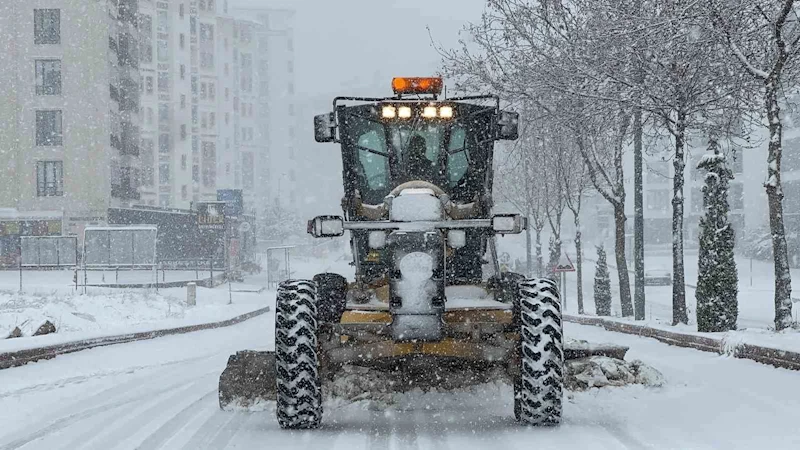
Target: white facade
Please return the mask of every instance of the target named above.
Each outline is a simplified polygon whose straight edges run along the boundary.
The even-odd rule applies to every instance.
[[[256,204],[255,194],[261,187],[253,182],[252,174],[257,173],[259,156],[267,150],[258,132],[259,108],[255,107],[259,85],[257,78],[244,76],[242,65],[250,61],[249,72],[253,73],[253,57],[258,51],[258,42],[253,37],[253,30],[260,26],[257,22],[235,18],[228,12],[226,2],[191,0],[173,0],[163,1],[141,0],[140,13],[143,123],[142,192],[143,203],[165,207],[189,208],[192,202],[216,199],[217,189],[243,189],[246,207],[251,210]]]
[[[136,0],[106,1],[62,0],[5,0],[0,3],[0,42],[4,43],[0,56],[0,138],[0,208],[12,208],[22,212],[63,211],[65,233],[79,233],[85,225],[105,221],[108,206],[129,204],[138,201],[138,154],[139,150],[137,40],[135,34]]]
[[[255,124],[259,140],[266,151],[256,156],[258,170],[255,174],[255,184],[261,187],[256,201],[260,203],[259,214],[265,214],[267,205],[295,210],[300,197],[297,186],[298,182],[297,130],[298,116],[295,88],[294,57],[294,12],[290,10],[274,9],[265,6],[237,9],[233,12],[241,17],[251,17],[262,25],[256,29],[257,51],[253,62],[260,87],[254,101],[262,118]]]

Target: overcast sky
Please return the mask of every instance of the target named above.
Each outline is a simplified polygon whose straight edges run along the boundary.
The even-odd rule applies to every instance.
[[[298,93],[301,102],[317,103],[317,98],[348,94],[380,96],[391,94],[391,77],[396,76],[422,76],[434,74],[440,65],[440,59],[430,40],[427,30],[429,26],[434,39],[449,47],[456,46],[459,32],[467,22],[479,19],[487,0],[232,0],[232,4],[263,4],[273,7],[294,9],[296,13],[295,28],[296,69]]]

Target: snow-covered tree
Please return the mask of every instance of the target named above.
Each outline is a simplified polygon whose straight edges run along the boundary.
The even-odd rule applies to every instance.
[[[699,265],[696,295],[697,302],[696,313],[698,331],[709,332],[727,331],[736,329],[738,310],[738,279],[734,253],[735,232],[728,218],[729,209],[728,196],[729,181],[732,177],[732,173],[725,163],[725,156],[719,152],[716,142],[712,141],[709,150],[709,154],[704,155],[697,168],[705,171],[705,184],[703,191],[705,215],[700,219],[699,248]]]
[[[786,233],[784,225],[783,194],[781,177],[782,137],[783,124],[780,105],[780,97],[797,85],[800,72],[800,28],[798,24],[798,10],[795,0],[708,0],[707,6],[713,27],[720,39],[726,46],[732,62],[740,68],[742,73],[760,85],[761,97],[759,103],[769,131],[769,140],[767,156],[767,178],[765,185],[768,200],[769,218],[774,260],[774,278],[775,328],[779,330],[790,327],[792,320],[791,277],[789,266]]]
[[[607,264],[606,253],[603,246],[597,246],[597,256],[596,271],[594,281],[594,298],[596,314],[600,316],[611,316],[611,291],[610,278]]]

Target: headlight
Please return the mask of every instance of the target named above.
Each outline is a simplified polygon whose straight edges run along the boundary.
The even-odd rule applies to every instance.
[[[413,281],[421,281],[430,279],[433,275],[434,261],[430,254],[419,252],[413,252],[407,254],[401,258],[398,266],[403,279]]]
[[[397,114],[396,108],[393,106],[383,106],[382,111],[382,117],[385,118],[395,118]]]
[[[453,108],[450,106],[444,106],[439,109],[439,117],[443,118],[448,119],[453,117]]]
[[[435,118],[437,115],[437,108],[434,106],[425,106],[423,110],[422,116],[425,118]]]
[[[407,106],[400,106],[398,110],[398,117],[404,119],[411,118],[412,112],[411,108]]]
[[[386,233],[383,231],[371,231],[368,236],[369,247],[373,249],[380,249],[386,246]]]
[[[464,230],[454,230],[448,230],[447,240],[450,247],[456,249],[463,248],[466,243],[466,234]]]

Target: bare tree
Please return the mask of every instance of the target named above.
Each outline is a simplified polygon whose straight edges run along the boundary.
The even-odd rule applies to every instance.
[[[792,314],[791,283],[782,201],[783,195],[781,179],[782,133],[783,125],[779,98],[782,90],[790,90],[796,83],[798,53],[800,49],[800,31],[798,13],[794,0],[710,0],[708,9],[714,29],[727,48],[731,57],[749,77],[761,84],[763,108],[769,129],[766,190],[768,199],[769,219],[773,250],[775,282],[774,300],[775,306],[775,329],[780,330],[790,326]]]
[[[544,270],[541,235],[547,223],[547,202],[545,196],[544,182],[546,174],[543,166],[537,159],[541,152],[537,146],[537,138],[526,124],[523,128],[520,140],[506,160],[499,168],[498,185],[498,194],[528,218],[529,224],[526,235],[527,276],[535,275],[540,277],[544,275]],[[531,228],[535,234],[535,259],[533,253],[534,243],[531,238]]]
[[[583,198],[590,187],[588,168],[574,145],[570,146],[566,142],[561,157],[557,158],[558,175],[565,194],[564,199],[566,206],[572,213],[575,230],[575,239],[577,287],[577,301],[579,314],[584,314],[582,280],[582,236],[580,216]]]

